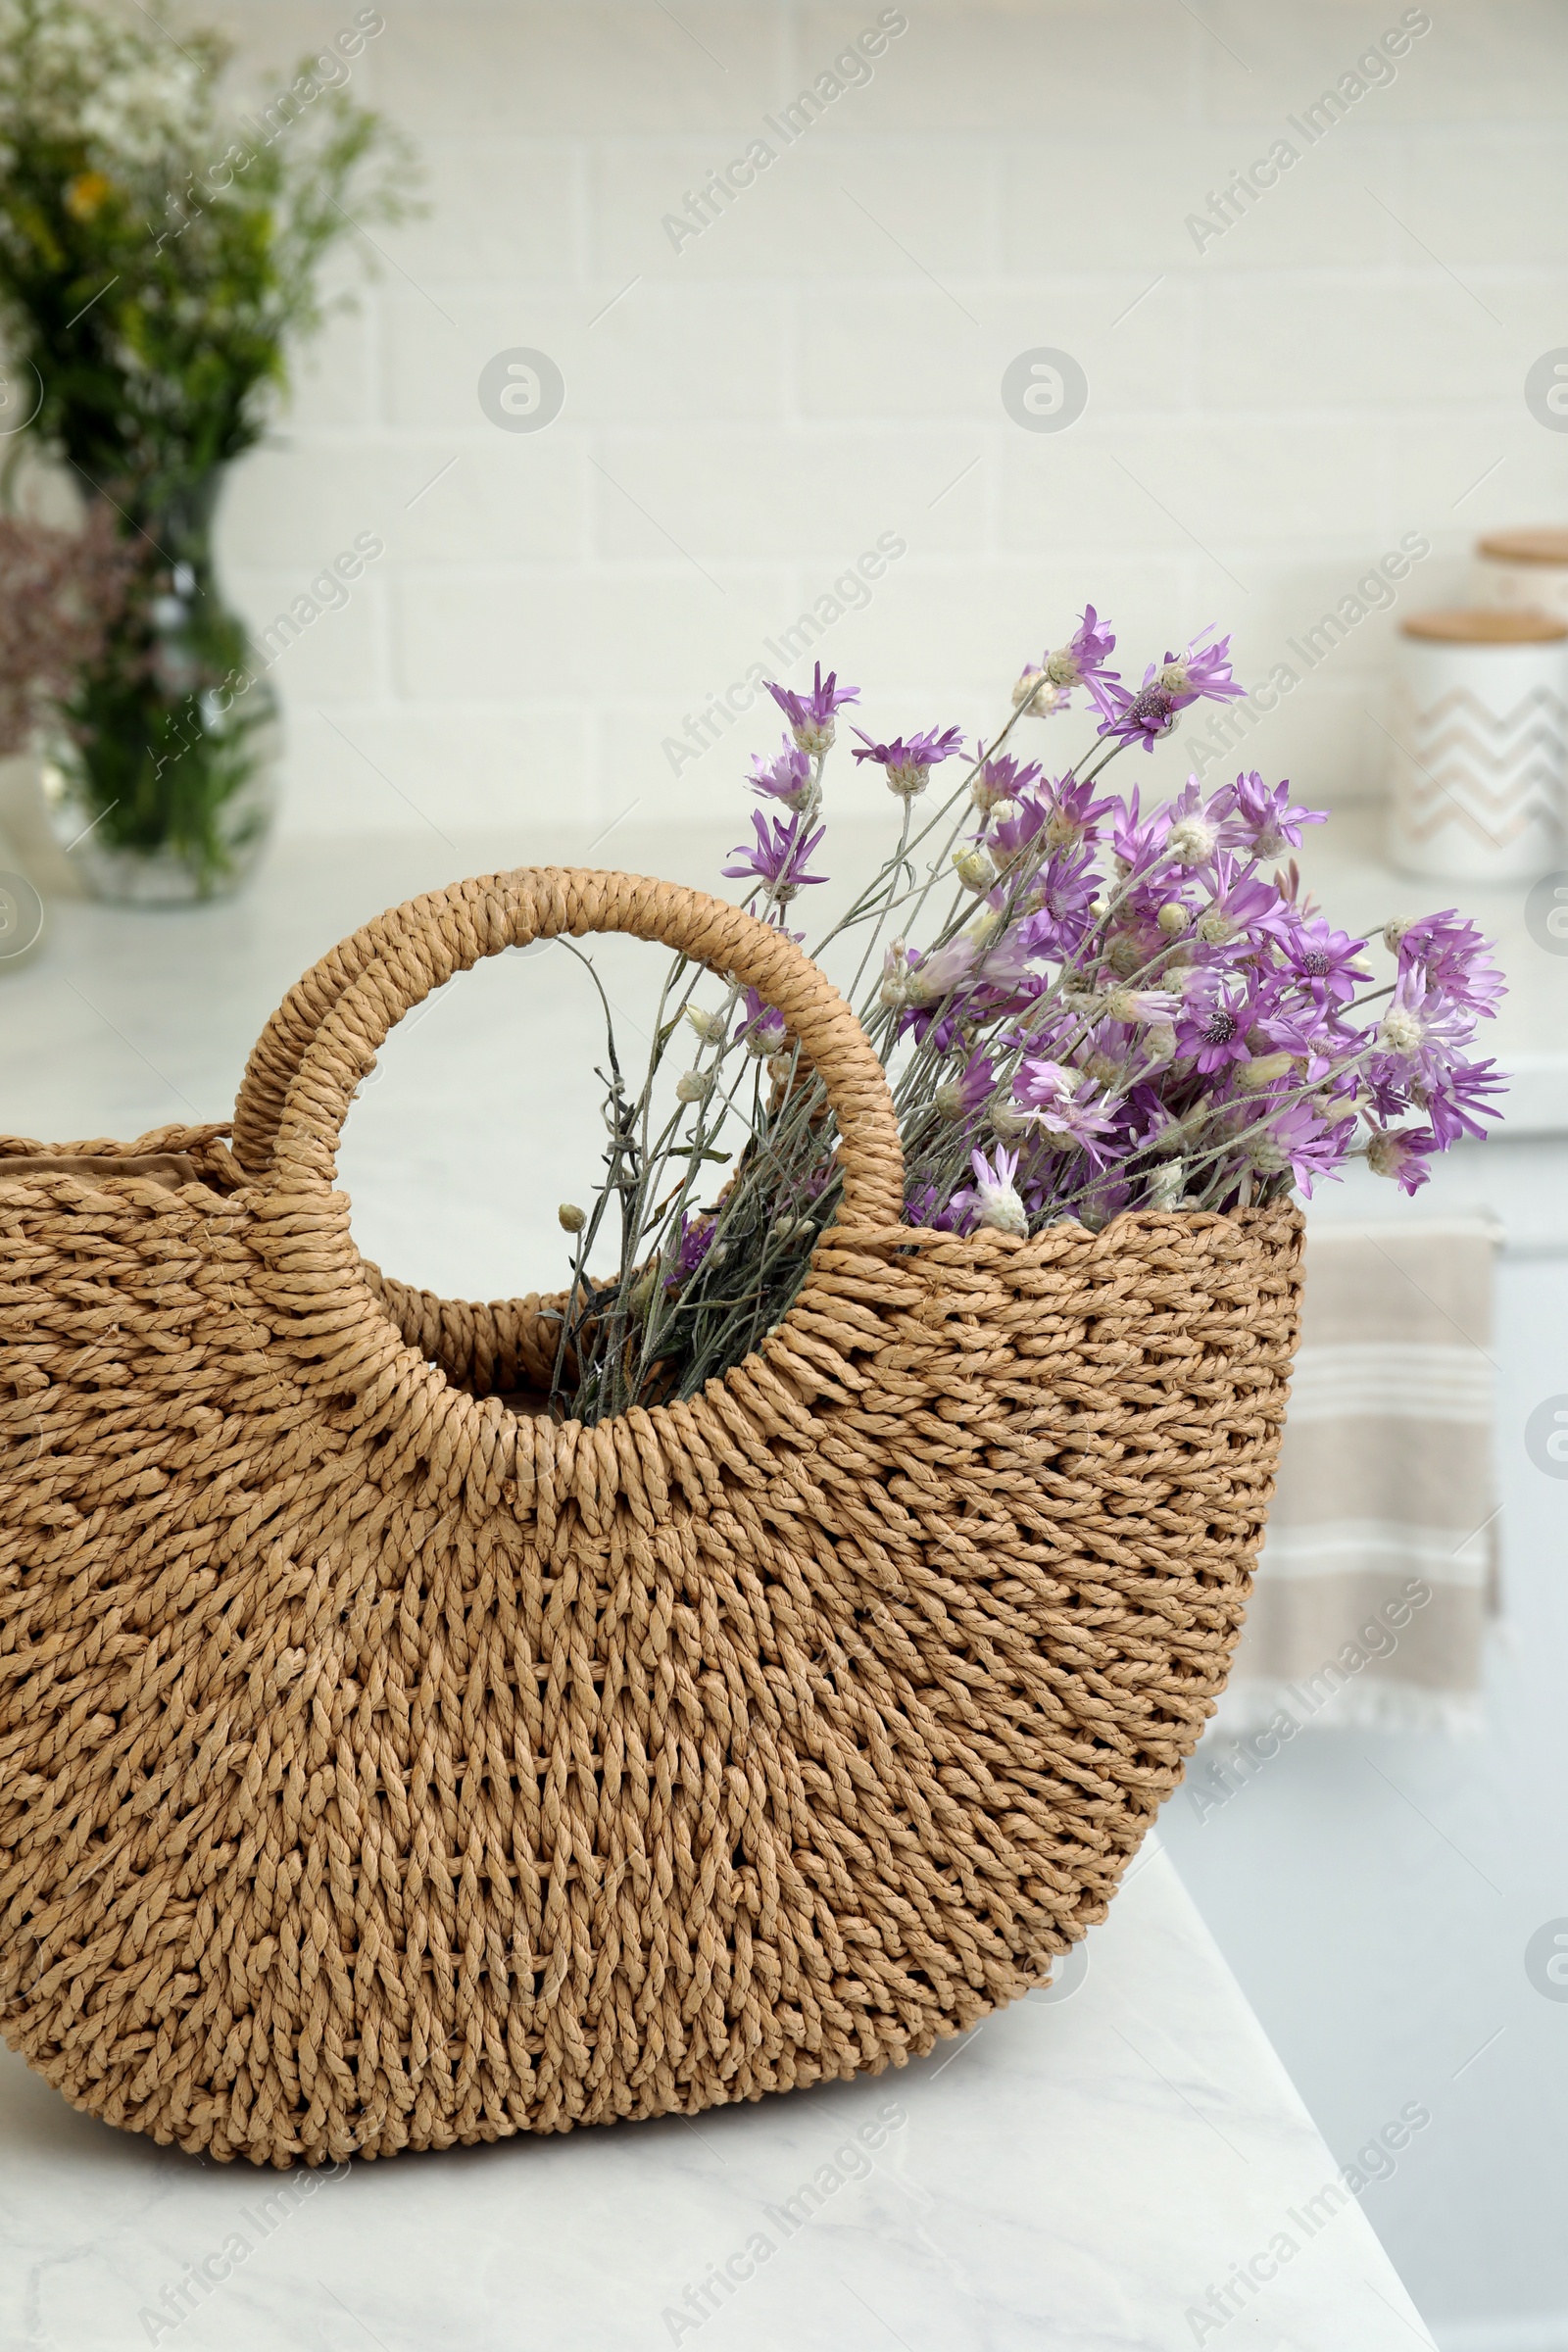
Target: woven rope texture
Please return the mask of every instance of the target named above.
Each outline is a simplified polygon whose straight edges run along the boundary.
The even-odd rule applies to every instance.
[[[806,959],[733,907],[626,877],[526,872],[466,884],[368,924],[296,987],[252,1055],[228,1152],[219,1128],[164,1129],[133,1144],[0,1144],[0,2027],[71,2102],[117,2125],[224,2158],[316,2163],[705,2107],[901,2062],[1032,1987],[1105,1907],[1223,1687],[1267,1506],[1297,1329],[1300,1222],[1295,1211],[1122,1216],[1102,1232],[959,1238],[900,1227],[898,1139],[879,1067],[851,1014]],[[613,927],[666,940],[764,989],[824,1072],[845,1132],[846,1206],[776,1335],[700,1397],[582,1430],[501,1403],[548,1380],[543,1300],[449,1303],[385,1279],[357,1256],[331,1171],[343,1112],[389,1026],[452,970],[547,930]]]

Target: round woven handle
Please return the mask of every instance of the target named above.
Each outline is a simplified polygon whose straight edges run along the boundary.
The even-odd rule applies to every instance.
[[[235,1134],[242,1160],[273,1195],[327,1192],[334,1184],[336,1152],[349,1103],[390,1030],[434,988],[491,954],[556,936],[614,931],[662,944],[755,990],[782,1015],[821,1078],[839,1126],[844,1214],[858,1222],[892,1225],[903,1215],[903,1162],[897,1121],[884,1071],[853,1011],[819,970],[789,939],[733,905],[659,880],[592,869],[524,868],[410,903],[344,943],[293,991],[252,1054],[236,1111]],[[317,1027],[303,1031],[316,976]]]

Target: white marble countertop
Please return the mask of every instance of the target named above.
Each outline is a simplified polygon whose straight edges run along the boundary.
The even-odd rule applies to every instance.
[[[681,2120],[583,2130],[567,2136],[282,2174],[186,2157],[75,2114],[10,2053],[0,2053],[0,2345],[18,2352],[128,2352],[149,2342],[201,2352],[655,2352],[673,2343],[727,2352],[1188,2352],[1197,2343],[1290,2352],[1398,2352],[1432,2341],[1174,1873],[1151,1839],[1112,1909],[1060,1981],[903,2071]]]

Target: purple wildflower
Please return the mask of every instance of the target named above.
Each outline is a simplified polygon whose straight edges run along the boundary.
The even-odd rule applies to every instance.
[[[1430,1118],[1439,1149],[1445,1151],[1466,1134],[1483,1140],[1487,1132],[1480,1119],[1501,1117],[1500,1107],[1486,1098],[1504,1091],[1509,1081],[1491,1058],[1481,1062],[1459,1061],[1417,1089],[1415,1097]]]
[[[1400,973],[1392,1001],[1377,1032],[1377,1044],[1388,1060],[1396,1083],[1421,1081],[1429,1084],[1441,1078],[1474,1032],[1475,1016],[1435,989],[1427,988],[1421,968],[1410,968]]]
[[[1065,959],[1077,951],[1093,925],[1092,907],[1100,886],[1093,851],[1087,848],[1076,853],[1067,850],[1049,858],[1026,894],[1027,915],[1019,928],[1020,942],[1031,956],[1053,956]]]
[[[956,1123],[972,1118],[990,1100],[996,1088],[995,1064],[983,1051],[970,1054],[956,1076],[942,1078],[936,1087],[933,1099],[937,1109],[945,1119]]]
[[[943,1205],[937,1187],[928,1183],[911,1189],[906,1198],[906,1221],[912,1227],[951,1233],[959,1228],[964,1220],[961,1208],[956,1215],[953,1202]]]
[[[743,879],[752,875],[762,883],[770,900],[782,906],[802,888],[823,882],[828,878],[806,871],[807,861],[825,836],[825,826],[808,835],[800,815],[768,821],[757,810],[752,819],[757,838],[755,846],[738,845],[731,855],[734,861],[722,868],[725,877]]]
[[[1200,1073],[1211,1074],[1251,1058],[1247,1037],[1252,1022],[1245,992],[1228,986],[1219,971],[1205,970],[1197,975],[1177,1029],[1179,1048]]]
[[[971,798],[976,808],[984,814],[1000,802],[1019,798],[1041,773],[1039,762],[1020,763],[1009,755],[997,755],[982,761],[970,787]],[[976,759],[981,761],[983,748],[977,744]]]
[[[1367,944],[1334,928],[1319,914],[1308,919],[1295,918],[1279,936],[1285,957],[1294,978],[1315,1002],[1340,1006],[1350,1003],[1358,983],[1372,976],[1357,960]]]
[[[1112,798],[1094,800],[1094,782],[1066,777],[1042,788],[1040,796],[1047,808],[1046,839],[1050,849],[1077,848],[1081,843],[1097,838],[1101,819],[1117,806]]]
[[[1232,949],[1239,954],[1252,953],[1266,939],[1287,936],[1291,918],[1275,887],[1261,881],[1228,852],[1220,851],[1214,856],[1211,877],[1211,899],[1199,912],[1193,928],[1195,939],[1201,945],[1220,951]]]
[[[715,1220],[710,1217],[690,1218],[682,1212],[674,1268],[665,1280],[665,1291],[675,1291],[700,1268],[712,1245],[716,1230]]]
[[[748,1053],[760,1059],[781,1051],[788,1040],[787,1026],[781,1013],[767,1004],[754,987],[747,986],[744,992],[745,1016],[734,1032],[734,1042],[745,1042]]]
[[[1152,682],[1153,672],[1152,667],[1141,689],[1131,693],[1118,684],[1105,683],[1106,711],[1098,733],[1129,743],[1141,741],[1145,750],[1152,751],[1154,742],[1169,731],[1180,706],[1168,691]]]
[[[1004,873],[1020,861],[1044,831],[1049,814],[1048,806],[1041,794],[1029,793],[1010,804],[1011,812],[1004,816],[993,815],[985,830],[985,845],[999,872]]]
[[[1234,787],[1225,787],[1205,800],[1197,775],[1189,775],[1182,791],[1169,806],[1164,845],[1165,854],[1186,868],[1194,869],[1210,864],[1219,853],[1225,822],[1234,804]]]
[[[1338,1175],[1354,1129],[1353,1115],[1330,1122],[1308,1103],[1299,1101],[1273,1108],[1263,1123],[1243,1139],[1250,1168],[1264,1177],[1288,1172],[1309,1199],[1314,1181]]]
[[[1115,804],[1116,811],[1111,831],[1112,853],[1124,878],[1140,873],[1159,861],[1162,857],[1171,820],[1171,805],[1156,803],[1146,815],[1142,812],[1138,788],[1134,787],[1130,799]]]
[[[961,933],[931,952],[903,951],[903,1003],[927,1006],[944,1001],[971,980],[980,959],[980,948],[973,938]],[[884,1001],[889,1001],[888,988],[894,984],[890,960],[885,962]],[[890,949],[889,959],[897,953]]]
[[[1081,1151],[1096,1167],[1104,1165],[1103,1138],[1113,1132],[1114,1121],[1099,1104],[1103,1101],[1092,1077],[1045,1057],[1026,1057],[1020,1064],[1013,1086],[1013,1102],[1028,1117],[1029,1128],[1053,1149]]]
[[[1245,690],[1230,676],[1229,636],[1206,648],[1195,641],[1181,654],[1167,654],[1159,669],[1151,663],[1137,692],[1106,679],[1102,705],[1105,714],[1098,733],[1127,742],[1141,741],[1147,751],[1169,730],[1178,712],[1200,698],[1222,700],[1245,697]]]
[[[1409,1197],[1429,1180],[1430,1172],[1426,1159],[1438,1147],[1437,1137],[1427,1129],[1374,1129],[1366,1147],[1367,1162],[1373,1173],[1395,1179]]]
[[[859,688],[837,688],[835,671],[823,680],[819,661],[815,665],[813,689],[805,696],[769,680],[767,689],[787,718],[797,747],[813,757],[827,753],[835,739],[835,710],[859,701]]]
[[[1494,1017],[1495,1005],[1506,992],[1506,982],[1493,959],[1492,946],[1471,921],[1460,919],[1452,908],[1408,924],[1389,926],[1396,935],[1400,974],[1417,967],[1424,971],[1428,987],[1446,995],[1455,1004],[1468,1006],[1483,1017]]]
[[[1104,1000],[1106,1012],[1110,1019],[1125,1025],[1171,1022],[1182,1004],[1177,993],[1156,987],[1134,987],[1113,984],[1107,991]]]
[[[1245,699],[1246,690],[1236,683],[1231,673],[1229,635],[1206,647],[1200,641],[1210,634],[1211,623],[1179,655],[1167,653],[1157,680],[1162,688],[1175,697],[1178,710],[1199,699]]]
[[[1226,847],[1243,850],[1250,859],[1278,858],[1286,848],[1299,847],[1303,826],[1326,822],[1326,813],[1290,803],[1288,779],[1269,791],[1257,770],[1238,776],[1234,790],[1234,804],[1222,829]]]
[[[1019,1155],[999,1146],[990,1159],[977,1150],[970,1155],[975,1184],[954,1195],[950,1207],[955,1211],[970,1215],[983,1227],[1004,1232],[1019,1238],[1026,1238],[1028,1227],[1027,1212],[1015,1183]]]
[[[805,811],[813,797],[814,788],[809,755],[786,737],[779,753],[769,760],[760,755],[754,756],[749,782],[752,790],[760,796],[775,799],[794,811]]]
[[[1104,717],[1114,716],[1114,707],[1106,693],[1106,687],[1118,683],[1120,673],[1107,670],[1105,663],[1117,641],[1112,631],[1100,625],[1094,606],[1087,605],[1077,629],[1066,648],[1046,654],[1043,668],[1044,678],[1064,697],[1075,687],[1083,685]]]
[[[940,735],[933,729],[910,737],[906,742],[901,737],[885,743],[875,742],[857,727],[854,731],[865,748],[853,751],[855,761],[871,760],[884,766],[890,791],[907,800],[924,791],[931,767],[962,752],[961,732],[956,725]]]

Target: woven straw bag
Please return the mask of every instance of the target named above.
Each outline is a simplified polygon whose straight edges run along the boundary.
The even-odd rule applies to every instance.
[[[1104,1909],[1222,1688],[1266,1511],[1297,1328],[1300,1223],[1296,1211],[1123,1215],[1103,1230],[963,1238],[903,1227],[900,1144],[882,1069],[848,1007],[791,944],[733,906],[648,879],[547,868],[478,879],[389,912],[328,956],[293,989],[252,1054],[231,1128],[164,1129],[131,1145],[0,1143],[0,2018],[7,2039],[78,2108],[163,2141],[281,2166],[680,2112],[899,2063],[1033,1987]],[[844,1200],[796,1304],[762,1348],[698,1396],[584,1430],[524,1409],[550,1376],[549,1300],[454,1305],[382,1277],[357,1254],[333,1163],[342,1118],[387,1031],[435,985],[511,944],[600,929],[662,941],[755,987],[783,1013],[823,1078],[841,1124]]]

